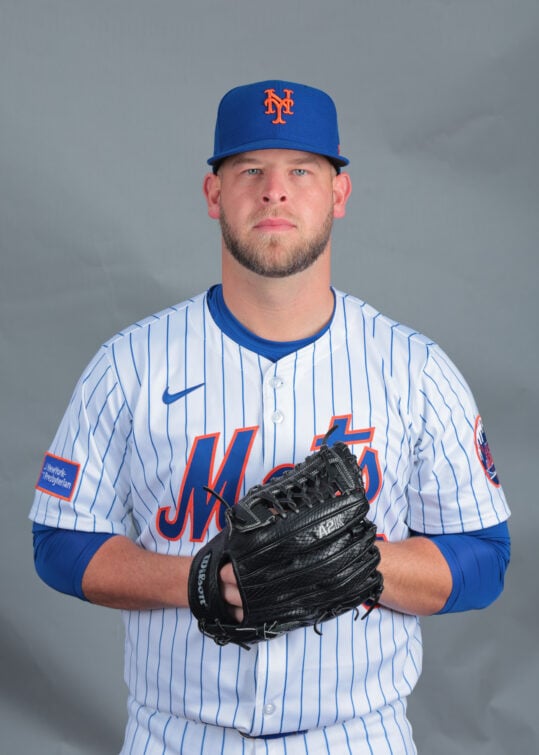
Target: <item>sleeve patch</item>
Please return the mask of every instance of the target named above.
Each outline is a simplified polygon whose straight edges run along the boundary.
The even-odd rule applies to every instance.
[[[481,417],[479,415],[476,419],[474,437],[476,453],[488,479],[497,488],[500,484],[495,467],[493,458],[488,444]]]
[[[39,478],[36,484],[36,489],[63,500],[70,501],[73,496],[80,469],[80,464],[54,455],[50,453],[46,453]]]

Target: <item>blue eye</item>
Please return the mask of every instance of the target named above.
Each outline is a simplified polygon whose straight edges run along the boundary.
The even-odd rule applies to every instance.
[[[248,168],[245,172],[249,175],[257,175],[261,173],[261,170],[257,168]]]
[[[294,174],[299,176],[303,176],[307,174],[307,170],[306,169],[298,168],[293,170]]]

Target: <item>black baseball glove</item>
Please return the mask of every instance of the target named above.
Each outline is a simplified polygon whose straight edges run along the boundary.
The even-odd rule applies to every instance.
[[[317,632],[320,623],[351,610],[358,612],[358,607],[367,600],[373,608],[383,589],[382,575],[376,570],[381,556],[375,544],[376,528],[365,516],[369,508],[356,458],[345,443],[339,442],[330,447],[325,441],[318,452],[267,484],[254,486],[235,506],[227,506],[225,527],[196,554],[190,570],[188,587],[189,603],[201,631],[222,645],[232,642],[247,648],[253,643],[271,639],[299,627],[312,626]],[[226,562],[232,563],[243,604],[244,617],[242,623],[236,623],[221,595],[219,573]]]

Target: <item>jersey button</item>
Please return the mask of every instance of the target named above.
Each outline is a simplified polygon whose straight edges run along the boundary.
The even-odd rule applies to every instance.
[[[274,412],[273,412],[271,416],[272,423],[279,424],[284,420],[284,416],[282,412],[278,410]]]
[[[280,387],[284,384],[284,380],[278,376],[274,376],[269,380],[271,387],[275,388],[279,388]]]
[[[264,705],[264,715],[271,716],[275,711],[275,705],[271,703],[268,703]]]

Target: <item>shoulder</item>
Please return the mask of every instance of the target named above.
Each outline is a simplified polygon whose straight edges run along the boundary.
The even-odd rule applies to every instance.
[[[430,337],[384,314],[368,303],[354,296],[336,290],[336,313],[340,308],[342,312],[343,323],[349,337],[360,331],[367,348],[371,346],[374,350],[378,350],[383,357],[387,359],[404,358],[408,362],[412,360],[420,364],[425,364],[431,351],[441,348]]]
[[[196,316],[203,311],[207,292],[203,292],[183,302],[173,305],[140,320],[120,331],[103,344],[103,348],[108,349],[114,348],[125,342],[137,343],[146,341],[152,332],[159,333],[178,321],[184,321],[190,313]]]
[[[403,395],[408,396],[408,403],[413,402],[412,396],[450,390],[463,397],[471,393],[467,383],[459,369],[439,344],[427,335],[385,315],[369,304],[353,296],[336,291],[337,308],[335,320],[341,323],[346,334],[346,342],[350,351],[363,351],[361,357],[370,376],[383,376],[384,384],[394,384]],[[341,316],[337,314],[341,308]]]
[[[205,328],[206,310],[206,291],[190,299],[162,310],[136,322],[122,330],[103,343],[87,366],[79,382],[90,387],[102,381],[106,375],[109,383],[118,383],[126,397],[142,384],[143,379],[154,366],[165,366],[170,343],[178,344],[182,338],[184,342],[193,334],[198,341]]]

